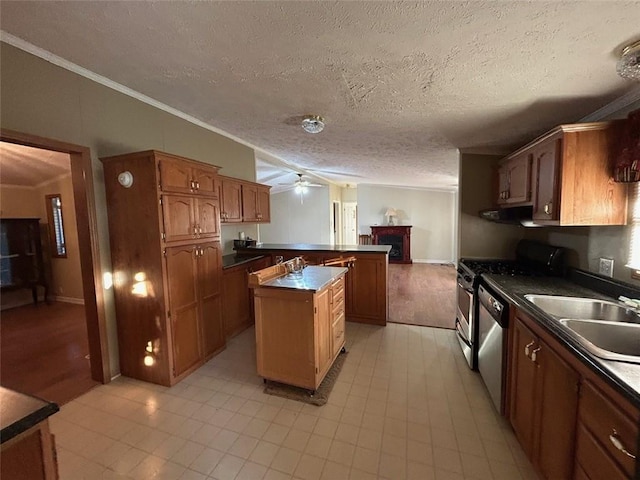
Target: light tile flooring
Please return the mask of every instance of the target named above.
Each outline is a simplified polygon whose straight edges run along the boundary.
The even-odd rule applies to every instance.
[[[64,406],[51,420],[56,439],[61,480],[126,478],[143,479],[341,480],[400,479],[536,479],[507,422],[496,414],[478,374],[467,369],[453,331],[397,324],[380,327],[347,323],[348,356],[327,405],[318,407],[263,394],[263,383],[256,373],[254,329],[247,330],[230,342],[227,349],[172,389],[124,378],[98,387]]]

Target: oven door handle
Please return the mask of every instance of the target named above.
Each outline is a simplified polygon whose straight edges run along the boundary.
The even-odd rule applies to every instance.
[[[470,341],[466,339],[462,332],[461,328],[461,324],[458,318],[456,318],[455,322],[455,326],[457,334],[461,341],[466,344],[469,348],[472,348]]]
[[[473,294],[473,288],[471,288],[464,286],[458,279],[457,283],[459,287],[469,293]]]

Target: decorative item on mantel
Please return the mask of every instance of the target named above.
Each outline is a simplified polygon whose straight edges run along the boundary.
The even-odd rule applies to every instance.
[[[640,182],[640,109],[629,113],[621,132],[619,146],[616,150],[616,154],[614,172],[614,181],[622,183]]]
[[[397,215],[397,211],[393,208],[387,208],[385,215],[386,216],[388,220],[387,225],[392,226],[396,225],[395,224],[395,218]]]

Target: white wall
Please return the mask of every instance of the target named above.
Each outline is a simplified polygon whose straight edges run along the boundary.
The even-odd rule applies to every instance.
[[[260,241],[264,243],[298,243],[331,244],[331,221],[330,214],[331,206],[329,188],[309,188],[308,193],[304,195],[303,205],[300,201],[300,196],[292,190],[271,195],[271,224],[260,224]]]
[[[360,184],[357,189],[358,221],[359,234],[370,234],[370,225],[386,225],[384,214],[389,207],[395,208],[398,212],[397,224],[412,225],[411,234],[411,256],[414,262],[454,262],[456,257],[455,246],[455,237],[456,193],[452,191],[438,191],[422,189],[414,189]]]

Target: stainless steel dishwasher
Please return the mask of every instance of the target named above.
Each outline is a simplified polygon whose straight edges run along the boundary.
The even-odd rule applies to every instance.
[[[481,284],[478,290],[479,307],[478,312],[478,369],[496,408],[500,414],[504,414],[504,385],[505,359],[507,339],[506,330],[508,326],[508,304],[485,286]]]

